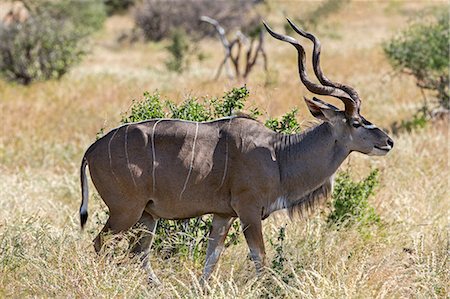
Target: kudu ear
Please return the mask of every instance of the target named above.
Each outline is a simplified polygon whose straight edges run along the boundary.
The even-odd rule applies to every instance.
[[[338,108],[319,99],[315,97],[312,98],[314,99],[309,99],[305,97],[304,98],[304,99],[310,111],[313,116],[324,121],[330,121],[338,114],[336,113],[340,110]]]

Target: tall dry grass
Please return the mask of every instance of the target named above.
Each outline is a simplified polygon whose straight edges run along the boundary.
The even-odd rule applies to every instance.
[[[226,80],[210,81],[221,57],[218,41],[205,41],[199,46],[208,58],[202,62],[193,62],[191,71],[180,75],[166,73],[164,44],[139,44],[120,47],[113,42],[117,29],[130,26],[129,17],[110,18],[104,31],[96,36],[91,53],[82,64],[61,80],[38,83],[25,87],[0,81],[0,107],[2,121],[0,143],[0,297],[109,297],[183,297],[253,298],[258,297],[318,298],[449,298],[449,202],[448,121],[430,124],[424,129],[395,136],[395,148],[387,157],[374,157],[352,154],[342,168],[350,167],[355,177],[363,177],[373,167],[381,169],[381,182],[371,202],[383,219],[383,226],[362,230],[358,225],[342,231],[325,225],[322,214],[305,221],[289,221],[282,215],[270,218],[263,223],[269,262],[276,254],[268,240],[276,240],[279,226],[288,223],[283,251],[287,258],[284,271],[278,274],[269,270],[262,278],[255,278],[251,262],[247,258],[247,248],[244,241],[227,249],[221,259],[219,267],[205,292],[200,287],[197,280],[202,267],[201,263],[179,255],[163,261],[159,256],[151,256],[153,268],[164,284],[157,286],[149,285],[138,261],[124,254],[124,242],[98,256],[93,251],[91,240],[99,229],[104,206],[98,196],[91,191],[90,218],[85,232],[79,231],[78,210],[80,195],[78,177],[80,158],[101,127],[111,128],[117,125],[121,113],[128,109],[131,99],[139,98],[144,90],[158,90],[166,97],[180,99],[187,95],[218,95],[241,83]],[[429,5],[443,5],[443,3],[393,2],[352,2],[343,10],[330,17],[319,30],[323,46],[322,66],[329,77],[355,86],[363,99],[362,113],[375,124],[388,128],[392,121],[410,117],[421,104],[423,98],[410,77],[394,76],[382,52],[380,44],[406,25],[406,20]],[[296,105],[300,108],[300,118],[305,125],[312,120],[300,98],[306,91],[298,82],[295,50],[279,41],[267,39],[271,81],[268,85],[264,74],[260,68],[247,83],[253,102],[268,112],[262,117],[279,115]],[[271,2],[271,11],[267,19],[277,29],[282,28],[283,11],[302,13],[302,2]]]

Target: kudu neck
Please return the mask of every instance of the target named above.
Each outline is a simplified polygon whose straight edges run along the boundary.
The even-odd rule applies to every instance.
[[[305,132],[299,134],[285,135],[282,134],[278,135],[278,141],[276,147],[276,153],[280,171],[281,188],[293,196],[302,196],[298,193],[313,191],[333,175],[348,155],[349,151],[339,142],[331,124],[325,122]]]

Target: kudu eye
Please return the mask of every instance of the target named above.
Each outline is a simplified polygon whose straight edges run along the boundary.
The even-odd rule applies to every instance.
[[[355,128],[357,128],[361,127],[361,124],[358,122],[352,122],[352,126]]]

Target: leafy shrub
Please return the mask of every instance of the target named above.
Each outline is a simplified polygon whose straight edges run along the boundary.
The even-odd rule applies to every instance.
[[[187,69],[189,64],[188,59],[188,53],[190,48],[188,39],[186,35],[182,29],[176,29],[172,31],[170,39],[171,43],[170,45],[166,47],[166,48],[171,55],[170,57],[166,62],[166,66],[168,70],[173,71],[180,73]]]
[[[162,118],[166,117],[165,105],[162,101],[158,91],[151,95],[148,91],[143,93],[144,99],[140,101],[134,100],[133,99],[132,104],[128,112],[122,115],[121,123],[125,123],[136,122],[154,118]]]
[[[104,22],[106,18],[106,13],[104,4],[100,1],[84,1],[62,0],[57,1],[47,0],[38,0],[27,3],[30,9],[34,18],[35,14],[39,16],[44,15],[49,18],[61,21],[72,30],[82,36],[88,35],[102,28]]]
[[[276,240],[269,239],[270,244],[276,252],[272,258],[270,266],[276,276],[280,278],[285,284],[289,284],[294,276],[292,272],[286,267],[287,257],[285,240],[286,238],[286,225],[279,227],[277,236]],[[275,297],[282,297],[282,290],[279,284],[274,284],[273,281],[269,280],[265,284],[267,289],[263,297],[266,297],[270,298]]]
[[[214,115],[217,119],[217,117],[223,117],[231,115],[236,110],[238,111],[243,109],[245,105],[245,101],[246,101],[249,95],[249,90],[245,86],[241,88],[234,88],[230,91],[224,94],[223,101],[216,101],[218,100],[212,102],[212,106],[214,107]]]
[[[239,88],[233,88],[229,91],[224,93],[223,97],[219,99],[215,97],[199,99],[194,97],[189,97],[178,105],[172,101],[162,99],[158,92],[151,94],[148,92],[144,92],[142,100],[133,100],[131,106],[127,112],[122,115],[121,123],[137,122],[154,118],[176,118],[197,121],[206,121],[229,116],[244,109],[247,100],[249,95],[249,92],[245,85]],[[250,115],[258,115],[257,109],[250,109]]]
[[[243,0],[229,1],[221,1],[199,0],[171,1],[168,2],[159,0],[144,0],[142,4],[135,9],[135,23],[143,32],[146,39],[149,40],[158,41],[169,36],[172,30],[176,28],[181,28],[189,35],[195,34],[208,35],[215,35],[214,29],[213,29],[199,21],[200,16],[207,15],[215,18],[226,28],[241,27],[251,20],[248,15],[254,4],[250,1]]]
[[[80,36],[69,31],[58,29],[57,31],[53,28],[61,28],[59,21],[42,17],[27,21],[23,24],[15,24],[0,29],[0,73],[7,79],[11,81],[16,81],[22,84],[29,84],[34,80],[43,80],[55,78],[59,78],[66,73],[71,66],[79,61],[84,52],[78,43]]]
[[[333,210],[329,215],[327,220],[329,224],[346,225],[350,225],[357,222],[363,224],[368,224],[379,223],[380,219],[373,207],[371,207],[368,201],[369,197],[374,194],[374,190],[379,182],[378,177],[379,173],[378,169],[375,169],[365,178],[362,181],[356,182],[351,179],[349,172],[342,172],[337,175],[332,196],[333,199],[332,204]]]
[[[285,263],[287,260],[285,256],[285,252],[284,243],[286,235],[285,230],[286,230],[286,226],[280,226],[278,230],[278,235],[276,241],[271,240],[270,238],[270,242],[271,246],[275,249],[275,254],[271,262],[271,268],[278,273],[280,273],[284,270],[285,266]]]
[[[16,22],[5,26],[0,26],[0,74],[10,81],[16,81],[23,84],[28,84],[35,80],[43,80],[59,78],[63,75],[75,64],[80,61],[85,52],[81,42],[86,36],[101,26],[104,16],[103,4],[91,1],[87,2],[68,1],[37,1],[29,5],[30,17],[23,23]]]
[[[200,103],[194,98],[189,98],[178,106],[171,102],[167,102],[171,113],[171,118],[183,119],[186,120],[202,122],[203,121],[207,121],[211,119],[211,113],[208,109],[204,104]]]
[[[431,90],[434,92],[440,106],[446,109],[450,109],[449,76],[449,32],[449,13],[447,9],[435,10],[430,18],[424,18],[411,24],[408,28],[392,39],[383,45],[385,53],[395,68],[400,71],[414,76],[418,87]]]
[[[296,116],[298,112],[297,108],[292,109],[292,110],[281,117],[281,121],[276,118],[272,118],[268,119],[265,123],[266,126],[274,131],[286,134],[291,134],[298,133],[302,130],[301,129],[300,125],[296,119]]]

